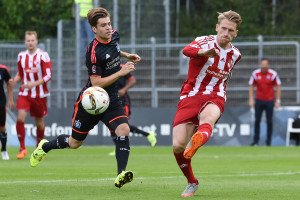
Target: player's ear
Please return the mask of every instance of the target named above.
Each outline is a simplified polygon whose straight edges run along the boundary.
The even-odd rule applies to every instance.
[[[95,34],[96,32],[96,27],[94,26],[93,25],[92,30]]]
[[[238,30],[236,30],[236,33],[234,37],[237,37],[238,33]]]
[[[216,24],[216,28],[215,29],[217,33],[219,25],[220,24]]]

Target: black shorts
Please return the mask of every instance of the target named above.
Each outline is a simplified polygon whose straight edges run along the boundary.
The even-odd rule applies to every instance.
[[[4,127],[5,126],[6,118],[6,107],[4,106],[0,106],[0,127]]]
[[[115,130],[119,125],[124,123],[128,124],[128,118],[126,114],[125,115],[124,110],[122,106],[119,102],[111,102],[107,110],[103,113],[99,115],[92,115],[86,112],[83,108],[80,101],[77,101],[74,106],[74,110],[72,120],[72,137],[78,141],[82,141],[86,138],[89,131],[94,128],[94,126],[98,124],[100,120],[101,121],[108,127],[111,132],[115,132]]]

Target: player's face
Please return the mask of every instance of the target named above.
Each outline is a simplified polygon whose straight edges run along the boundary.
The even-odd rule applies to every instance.
[[[227,47],[228,44],[236,37],[238,32],[236,23],[233,22],[226,19],[223,19],[220,23],[216,25],[216,30],[217,34],[218,44],[222,47]]]
[[[268,60],[262,60],[260,64],[261,70],[263,73],[268,71],[269,67],[269,63]]]
[[[25,36],[25,44],[27,48],[29,51],[33,51],[37,48],[38,42],[38,41],[35,35],[33,34],[28,34],[26,35]]]
[[[104,18],[100,18],[98,19],[96,27],[93,27],[93,30],[95,34],[97,39],[99,39],[103,41],[107,41],[111,39],[112,35],[112,28],[110,20],[110,18],[108,17]]]

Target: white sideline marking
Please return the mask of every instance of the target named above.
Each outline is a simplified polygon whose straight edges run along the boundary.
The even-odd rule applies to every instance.
[[[0,184],[20,184],[25,183],[23,184],[32,183],[56,183],[75,182],[73,183],[80,182],[92,182],[111,181],[116,179],[114,178],[100,178],[98,179],[77,179],[57,180],[26,180],[6,181],[0,181]],[[245,177],[250,176],[276,176],[295,175],[300,175],[300,172],[271,172],[267,173],[251,173],[223,174],[224,175],[218,174],[205,174],[201,176],[203,177]],[[174,176],[154,177],[139,177],[135,178],[135,180],[139,180],[156,179],[174,179],[183,178],[183,174],[182,176]]]

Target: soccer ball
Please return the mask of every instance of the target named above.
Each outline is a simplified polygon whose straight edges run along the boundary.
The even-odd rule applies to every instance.
[[[88,88],[83,92],[82,97],[81,103],[86,112],[93,115],[97,115],[102,113],[108,108],[109,104],[109,96],[105,90],[103,88],[95,86],[93,86]]]

